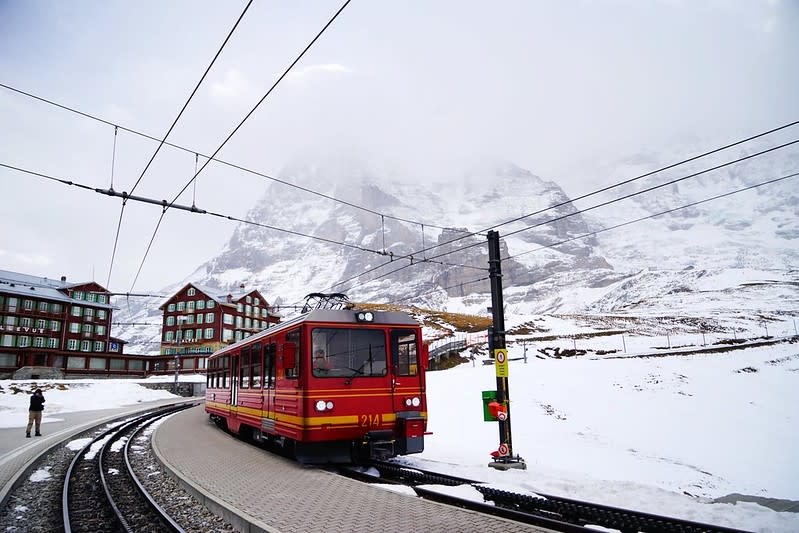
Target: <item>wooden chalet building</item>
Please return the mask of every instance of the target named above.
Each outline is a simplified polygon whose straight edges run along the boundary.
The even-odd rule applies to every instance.
[[[57,280],[8,271],[0,270],[0,375],[9,377],[16,371],[24,367],[54,371],[57,375],[64,372],[81,373],[106,372],[110,370],[128,371],[128,362],[121,357],[124,341],[110,336],[113,310],[107,290],[95,282],[68,283],[64,276]],[[137,365],[144,367],[140,360],[129,370],[138,371]],[[30,377],[38,377],[37,370],[33,370]]]
[[[198,370],[204,370],[204,356],[193,358],[192,355],[201,354],[209,355],[223,346],[238,341],[279,322],[280,316],[270,312],[268,303],[258,290],[254,290],[236,295],[209,288],[190,282],[158,308],[163,311],[161,346],[160,355],[178,355],[182,362],[181,369],[187,369],[188,364]]]

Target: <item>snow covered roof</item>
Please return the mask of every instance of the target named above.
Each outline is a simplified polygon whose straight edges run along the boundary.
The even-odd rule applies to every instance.
[[[73,304],[78,303],[85,306],[96,307],[108,309],[117,309],[109,303],[92,302],[74,299],[64,292],[71,288],[84,285],[95,284],[97,282],[90,281],[77,283],[64,280],[57,280],[4,270],[0,270],[0,292],[15,295]]]

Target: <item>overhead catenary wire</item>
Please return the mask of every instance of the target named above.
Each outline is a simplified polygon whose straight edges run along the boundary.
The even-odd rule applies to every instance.
[[[757,188],[775,183],[798,176],[799,172],[797,172],[750,186],[707,198],[706,199],[688,204],[619,224],[606,228],[564,240],[528,251],[502,258],[506,260],[513,259],[526,254],[550,248],[615,229],[683,209],[685,209]],[[345,290],[349,291],[388,276],[396,272],[414,265],[408,264],[380,275],[367,281],[353,285]],[[361,274],[349,279],[349,281],[356,279],[364,274]]]
[[[422,222],[417,221],[384,213],[305,187],[287,181],[216,157],[212,157],[202,152],[164,140],[164,144],[172,148],[203,157],[225,166],[292,188],[359,210],[400,222],[422,226]],[[128,127],[122,126],[96,116],[33,94],[0,82],[0,87],[41,102],[81,116],[85,118],[116,127],[125,132],[156,142],[162,142],[159,138]],[[481,232],[470,232],[446,226],[424,223],[426,226],[438,229],[455,231],[477,235]]]
[[[627,199],[713,171],[734,164],[799,143],[799,139],[791,141],[724,163],[654,186],[583,209],[574,211],[561,216],[546,220],[536,224],[505,234],[502,238],[555,222]],[[457,249],[427,257],[422,262],[433,262],[439,258],[475,247],[482,246],[484,242],[476,242],[462,246]],[[335,288],[385,267],[391,263],[390,261],[376,266],[337,283],[331,286],[330,289]],[[383,278],[411,266],[411,263],[374,277],[369,282]],[[557,206],[553,206],[541,210],[533,214],[542,213]],[[357,284],[345,290],[351,290],[364,284]],[[459,238],[447,242],[452,243],[463,239]],[[571,202],[565,202],[557,205],[565,205]],[[427,250],[433,249],[437,246],[430,246]],[[418,254],[424,250],[414,252]],[[626,180],[626,184],[632,180]]]
[[[201,85],[224,48],[228,42],[251,5],[253,0],[249,0],[245,7],[214,56],[176,117],[142,171],[140,175],[129,192],[129,194],[133,194],[136,189],[176,125]],[[113,248],[111,259],[109,265],[108,280],[107,284],[110,284],[113,267],[120,234],[125,210],[125,205],[127,200],[123,198]],[[116,146],[116,137],[119,126],[115,126],[115,134],[114,149]],[[112,177],[111,190],[113,190],[113,172]]]
[[[171,208],[193,213],[206,215],[289,234],[319,241],[338,246],[351,248],[378,255],[385,256],[382,251],[369,248],[350,243],[339,241],[262,223],[216,212],[198,208],[194,205],[190,206],[173,204]],[[75,181],[61,178],[16,166],[0,162],[0,167],[35,176],[106,196],[124,198],[131,201],[156,205],[164,209],[168,204],[167,200],[159,200],[106,189],[97,188]],[[439,265],[487,270],[483,268],[439,261],[432,261]]]

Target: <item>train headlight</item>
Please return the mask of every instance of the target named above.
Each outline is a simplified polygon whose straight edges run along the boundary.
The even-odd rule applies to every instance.
[[[332,410],[335,404],[331,401],[319,400],[315,403],[315,409],[318,411],[322,412],[326,410]]]
[[[420,403],[420,398],[416,397],[415,397],[413,398],[412,399],[412,405],[415,407],[419,407],[421,402]]]
[[[412,405],[412,399],[410,398],[406,398],[405,400],[405,404],[407,407],[411,407]]]
[[[364,312],[360,311],[356,313],[355,318],[356,316],[356,321],[361,322],[373,322],[374,320],[374,314],[368,311]]]

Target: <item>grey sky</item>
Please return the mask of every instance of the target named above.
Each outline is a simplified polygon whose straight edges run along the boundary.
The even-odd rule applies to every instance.
[[[278,177],[286,163],[321,153],[344,153],[388,164],[420,178],[447,178],[477,158],[503,158],[559,183],[572,195],[593,189],[592,165],[679,142],[688,135],[702,140],[704,149],[799,118],[799,1],[747,1],[393,2],[355,0],[222,151],[219,157]],[[246,2],[0,1],[0,82],[162,138]],[[93,277],[105,286],[120,206],[119,201],[0,168],[0,268],[79,280]],[[256,0],[169,140],[211,154],[341,4],[327,1],[275,2]],[[0,88],[0,162],[103,188],[110,186],[113,129]],[[219,250],[233,230],[233,223],[170,210],[134,289],[155,289],[177,281]],[[242,217],[264,190],[265,180],[212,164],[199,176],[197,206]],[[110,289],[128,291],[160,213],[159,207],[128,204]],[[170,200],[194,173],[194,157],[186,153],[164,148],[135,193]],[[119,132],[113,188],[130,190],[156,146],[153,142]],[[191,204],[191,187],[178,202]]]

